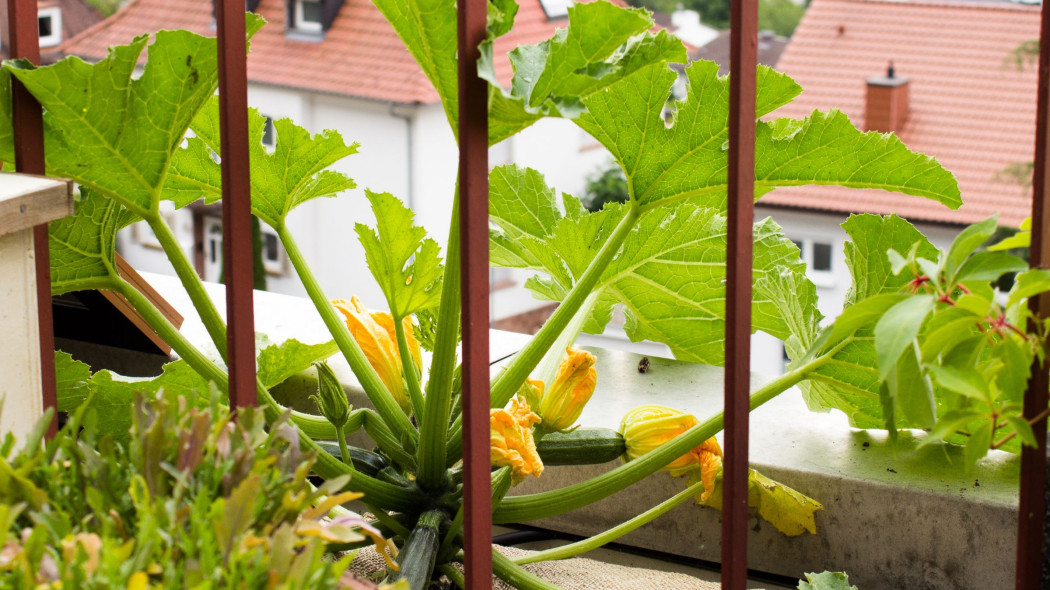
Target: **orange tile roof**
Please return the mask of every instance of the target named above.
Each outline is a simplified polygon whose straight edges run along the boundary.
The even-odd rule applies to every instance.
[[[436,93],[392,28],[369,0],[346,0],[331,27],[320,42],[285,38],[285,0],[262,0],[256,11],[269,22],[253,39],[248,64],[248,77],[252,82],[369,99],[402,103],[432,103],[438,100]],[[102,59],[108,46],[127,43],[138,34],[159,29],[186,29],[202,34],[215,35],[211,0],[131,0],[123,10],[64,45],[63,52],[89,59]],[[555,29],[568,26],[565,18],[548,19],[539,0],[524,0],[519,10],[514,30],[497,41],[497,55],[501,56],[518,45],[537,43],[550,37]],[[509,63],[505,59],[496,66],[505,85],[509,85],[511,72]]]
[[[1002,2],[956,1],[814,0],[778,63],[778,69],[791,75],[806,91],[794,102],[775,113],[780,116],[803,117],[814,109],[840,108],[859,126],[864,126],[865,78],[884,74],[890,59],[894,62],[897,76],[910,78],[910,115],[899,135],[911,149],[933,155],[958,178],[964,204],[957,212],[927,199],[874,190],[857,191],[833,187],[796,187],[780,189],[762,199],[762,204],[842,212],[898,213],[908,219],[956,224],[972,223],[999,211],[1001,224],[1015,226],[1030,213],[1030,192],[1016,184],[993,181],[994,174],[1012,164],[1033,160],[1037,73],[1034,65],[1021,70],[1005,64],[1006,57],[1021,43],[1039,37],[1039,8]]]

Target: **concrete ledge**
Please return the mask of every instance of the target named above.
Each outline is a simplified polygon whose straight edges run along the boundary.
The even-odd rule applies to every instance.
[[[960,449],[936,446],[920,450],[906,433],[894,449],[883,432],[850,429],[842,414],[817,414],[807,411],[798,390],[790,390],[751,414],[750,463],[762,472],[822,502],[825,509],[817,513],[818,535],[787,538],[763,521],[753,520],[748,552],[750,568],[798,578],[804,571],[844,570],[861,590],[888,588],[931,589],[1012,588],[1019,462],[1016,456],[996,451],[980,462],[972,473],[964,471]],[[598,356],[598,390],[580,420],[587,426],[617,428],[624,412],[640,404],[657,403],[687,411],[702,419],[722,409],[722,369],[650,357],[650,371],[638,374],[639,355],[620,351],[592,349]],[[720,512],[688,504],[625,537],[624,542],[664,552],[714,561],[719,559]],[[628,519],[684,488],[685,483],[659,472],[639,484],[578,512],[534,522],[538,526],[575,534],[593,534]],[[275,342],[294,337],[310,344],[330,339],[309,301],[283,295],[256,293],[257,329]],[[146,278],[187,318],[182,333],[214,355],[207,336],[175,278],[151,274]],[[512,490],[513,495],[552,489],[589,478],[617,465],[612,463],[598,466],[548,468],[540,479],[529,481]],[[493,331],[492,360],[496,362],[517,350],[528,337]],[[293,400],[315,386],[314,376],[304,373],[282,387],[284,397],[303,409],[313,408]],[[352,404],[366,405],[346,364],[337,355],[331,363],[342,380],[351,386]],[[222,285],[207,286],[219,309],[224,310]],[[752,377],[753,387],[761,385],[767,378]]]
[[[818,534],[788,538],[757,517],[750,520],[749,563],[752,569],[799,578],[804,571],[844,570],[858,588],[960,589],[1008,588],[1012,586],[1019,462],[1013,454],[994,452],[971,473],[964,472],[961,449],[937,447],[918,449],[913,438],[905,434],[894,450],[884,432],[851,430],[842,414],[813,414],[805,408],[800,393],[793,388],[751,414],[750,463],[760,471],[822,502],[825,508],[816,515]],[[617,428],[623,413],[639,404],[658,403],[691,412],[702,420],[722,409],[722,369],[650,357],[650,371],[641,375],[636,369],[640,355],[612,350],[593,350],[598,357],[598,390],[580,420],[584,425]],[[720,559],[720,512],[687,503],[622,539],[628,544],[716,562]],[[537,526],[580,535],[596,534],[633,516],[686,487],[684,481],[659,472],[639,484],[579,511],[535,522]],[[510,492],[521,494],[553,489],[592,477],[617,466],[616,462],[600,466],[547,468],[540,479],[530,479]],[[755,375],[753,388],[765,380]]]

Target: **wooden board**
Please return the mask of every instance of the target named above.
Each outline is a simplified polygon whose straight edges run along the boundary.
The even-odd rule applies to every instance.
[[[16,173],[0,173],[0,236],[6,235],[58,219],[73,214],[73,181]]]
[[[168,319],[176,328],[180,328],[184,318],[126,261],[118,253],[115,257],[118,273],[152,302]],[[124,297],[113,291],[99,291],[105,298],[130,321],[166,355],[171,353],[171,348],[149,325]]]

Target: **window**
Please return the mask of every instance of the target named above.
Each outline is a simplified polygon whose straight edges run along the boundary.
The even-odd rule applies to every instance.
[[[220,217],[208,216],[204,218],[205,248],[204,273],[203,279],[212,282],[217,282],[220,280],[222,271],[222,249],[223,245],[222,222]]]
[[[205,216],[204,221],[204,251],[205,255],[204,266],[204,280],[215,282],[221,278],[222,267],[223,247],[222,218],[214,216]],[[267,275],[283,276],[286,272],[286,257],[278,237],[272,228],[261,223],[262,256],[263,267]]]
[[[261,224],[262,252],[263,266],[267,274],[279,276],[285,274],[285,256],[278,237],[272,228],[265,224]]]
[[[548,18],[550,19],[562,17],[566,17],[568,13],[568,8],[573,4],[573,0],[539,0]]]
[[[147,248],[162,249],[162,245],[154,232],[147,222],[143,221],[138,221],[131,226],[132,236],[135,242]],[[171,201],[161,201],[160,206],[160,213],[165,224],[174,231],[176,231],[178,218],[176,209]]]
[[[831,244],[827,243],[814,242],[812,245],[812,254],[811,269],[817,271],[832,271],[832,249]]]
[[[797,240],[793,238],[792,242],[800,249],[800,257],[807,266],[807,276],[819,287],[829,287],[834,285],[834,262],[833,245],[831,241],[821,241],[810,239]]]
[[[276,144],[276,133],[273,118],[269,116],[264,115],[265,119],[265,125],[261,141],[263,145],[269,148],[275,148]]]
[[[322,25],[323,5],[321,0],[296,0],[295,5],[294,24],[296,29],[300,31],[313,32],[320,32],[323,30]]]
[[[62,17],[60,8],[56,7],[40,8],[38,15],[38,28],[40,47],[54,47],[62,42]]]

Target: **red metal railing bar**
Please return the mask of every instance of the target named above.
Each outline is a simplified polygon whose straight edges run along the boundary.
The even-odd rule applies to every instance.
[[[56,408],[57,402],[54,357],[54,339],[50,283],[50,266],[47,223],[35,227],[33,231],[37,296],[39,343],[43,408]],[[16,168],[18,172],[41,175],[45,174],[45,161],[43,137],[42,110],[39,104],[19,81],[12,77],[12,102],[14,129]],[[27,59],[37,65],[40,61],[37,0],[7,0],[8,22],[7,38],[11,57]],[[57,431],[57,415],[51,420],[46,437],[51,438]]]
[[[489,332],[488,155],[487,85],[477,76],[478,46],[485,39],[487,0],[461,0],[458,4],[459,174],[462,315],[463,392],[464,520],[465,581],[467,590],[491,589],[492,584],[490,445]]]
[[[728,174],[728,227],[727,250],[725,398],[725,444],[721,580],[723,589],[743,590],[747,583],[747,516],[750,351],[753,245],[752,229],[754,212],[754,165],[757,39],[757,0],[736,0],[731,5],[730,84]]]
[[[1016,555],[1016,589],[1024,590],[1040,587],[1043,559],[1043,546],[1045,511],[1046,457],[1047,426],[1045,418],[1033,425],[1038,446],[1034,448],[1026,447],[1022,448],[1019,510],[1018,517],[1018,543]],[[1050,9],[1044,1],[1041,14],[1040,48],[1032,195],[1032,238],[1030,252],[1030,264],[1032,268],[1050,268],[1050,246],[1047,205],[1050,200],[1047,172],[1050,165],[1050,134],[1047,129],[1050,124],[1050,26]],[[1024,415],[1030,419],[1047,407],[1050,388],[1047,364],[1036,359],[1033,363],[1030,377],[1024,399]],[[1036,317],[1044,317],[1050,310],[1050,298],[1045,294],[1030,301],[1030,308]]]
[[[250,167],[248,138],[245,5],[243,0],[218,0],[216,19],[218,38],[218,60],[222,183],[223,187],[223,242],[228,332],[227,337],[227,362],[229,369],[229,394],[231,407],[252,407],[257,404],[255,355],[250,190]]]

